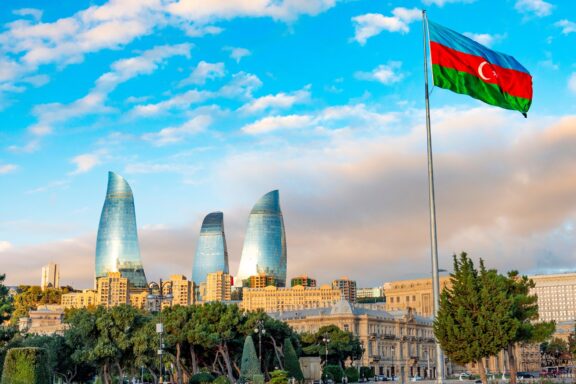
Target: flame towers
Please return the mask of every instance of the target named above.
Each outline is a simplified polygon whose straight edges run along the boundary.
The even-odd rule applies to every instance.
[[[244,243],[236,284],[240,284],[243,280],[255,275],[262,274],[271,275],[275,277],[278,286],[282,287],[286,285],[287,254],[285,232],[283,218],[280,206],[278,189],[264,195],[255,205],[250,213]]]
[[[223,216],[223,212],[214,212],[209,214],[204,218],[201,229],[193,265],[192,279],[197,285],[206,281],[206,277],[210,273],[222,271],[229,274],[228,259],[228,255],[224,231]]]
[[[141,260],[138,239],[133,195],[130,187],[126,180],[113,172],[108,173],[108,186],[105,200],[101,215],[98,231],[96,249],[96,278],[106,276],[108,272],[121,272],[122,276],[127,278],[131,286],[135,288],[145,288],[147,283]]]

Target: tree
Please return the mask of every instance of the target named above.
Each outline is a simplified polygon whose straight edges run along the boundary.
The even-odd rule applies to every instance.
[[[186,369],[182,363],[182,350],[184,345],[187,341],[187,333],[182,331],[185,329],[186,325],[190,319],[190,313],[187,308],[179,305],[176,306],[165,308],[162,313],[164,328],[166,335],[166,341],[168,345],[174,346],[175,350],[175,360],[177,372],[177,378],[178,384],[183,384],[183,371]]]
[[[507,353],[509,362],[510,374],[510,384],[516,384],[517,378],[517,366],[515,354],[515,345],[522,343],[540,343],[549,338],[555,331],[555,322],[537,322],[538,316],[538,311],[537,296],[529,293],[535,285],[533,281],[526,276],[520,276],[518,271],[509,271],[507,277],[507,293],[512,301],[512,315],[517,325],[517,330],[514,337],[507,346]]]
[[[13,311],[13,303],[11,298],[9,294],[9,290],[3,283],[5,279],[5,274],[1,274],[0,277],[0,324],[3,324],[6,320],[10,318],[11,314]]]
[[[324,358],[326,354],[327,347],[328,362],[326,364],[331,360],[343,367],[345,361],[349,358],[353,361],[359,359],[362,353],[360,342],[351,332],[341,330],[335,325],[322,326],[315,334],[302,334],[303,351],[308,355],[315,355]],[[330,340],[327,344],[323,341],[326,337]]]
[[[241,362],[241,377],[252,382],[253,376],[261,374],[260,362],[256,353],[255,347],[251,336],[250,335],[246,337],[243,350]]]
[[[299,382],[301,382],[305,379],[295,350],[291,343],[290,338],[286,338],[284,342],[283,355],[284,353],[284,365],[285,369],[288,373],[288,376],[295,379]]]
[[[2,384],[19,384],[23,383],[46,384],[50,384],[52,380],[49,367],[48,358],[48,354],[46,350],[42,348],[13,348],[9,350],[4,363],[4,368],[2,374]]]
[[[512,301],[507,293],[506,279],[494,270],[487,270],[480,259],[480,271],[476,270],[472,261],[465,252],[458,257],[454,254],[454,271],[451,275],[451,288],[444,289],[441,295],[439,311],[434,323],[434,332],[443,349],[449,357],[459,364],[477,362],[482,382],[486,384],[487,380],[483,359],[498,353],[503,349],[514,339],[518,326],[512,315]]]

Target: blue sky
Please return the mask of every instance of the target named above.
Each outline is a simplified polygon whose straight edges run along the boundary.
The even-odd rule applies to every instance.
[[[190,276],[197,235],[203,216],[218,209],[224,212],[232,272],[238,267],[247,215],[257,199],[271,189],[279,189],[287,228],[289,277],[304,272],[325,282],[345,274],[367,287],[394,278],[427,276],[429,263],[422,57],[422,29],[420,9],[427,8],[429,18],[514,57],[533,74],[534,99],[528,118],[437,88],[431,94],[433,138],[436,164],[441,265],[449,266],[451,253],[466,250],[498,269],[535,273],[572,270],[575,261],[576,177],[576,55],[576,6],[569,1],[519,0],[494,1],[425,0],[421,1],[249,0],[207,1],[189,0],[118,0],[114,1],[7,1],[0,12],[0,256],[8,284],[38,282],[42,265],[52,260],[62,265],[62,281],[83,288],[92,284],[96,230],[104,197],[108,169],[123,175],[134,189],[143,263],[150,279],[180,273]]]

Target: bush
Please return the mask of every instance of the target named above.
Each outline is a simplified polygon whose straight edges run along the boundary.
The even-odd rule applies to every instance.
[[[226,376],[219,376],[211,383],[214,384],[231,384],[231,383],[228,377]]]
[[[302,382],[304,379],[303,373],[301,369],[297,354],[292,345],[290,338],[286,338],[284,342],[283,348],[284,356],[284,367],[288,373],[289,378],[295,378],[298,382]]]
[[[345,375],[350,383],[354,383],[358,382],[359,376],[359,374],[357,368],[353,367],[349,367],[345,369]]]
[[[323,379],[331,379],[335,382],[342,382],[342,380],[344,373],[342,369],[339,365],[328,365],[324,367],[323,374]]]
[[[361,367],[360,368],[360,377],[365,378],[370,378],[374,377],[374,369],[373,367],[369,367],[363,366]]]
[[[271,372],[270,373],[270,380],[269,384],[287,384],[288,382],[288,372],[283,370],[275,370]]]
[[[4,363],[4,368],[2,374],[2,384],[19,384],[23,383],[30,384],[51,384],[51,376],[49,368],[48,353],[46,349],[40,348],[11,348],[7,353]]]
[[[252,380],[253,384],[264,384],[265,380],[264,379],[264,375],[262,374],[255,374],[252,376],[253,382]]]
[[[192,376],[189,381],[189,384],[200,384],[211,383],[216,379],[209,373],[205,372],[201,372]]]

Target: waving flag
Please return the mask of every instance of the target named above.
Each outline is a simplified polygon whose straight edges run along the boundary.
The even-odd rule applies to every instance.
[[[465,94],[489,104],[512,110],[518,110],[525,116],[530,107],[532,99],[532,78],[527,69],[511,56],[494,51],[454,31],[433,22],[428,21],[433,78],[435,85],[461,94]]]

